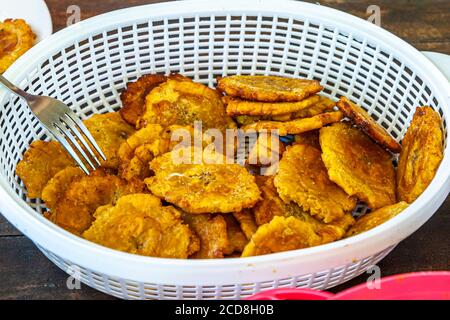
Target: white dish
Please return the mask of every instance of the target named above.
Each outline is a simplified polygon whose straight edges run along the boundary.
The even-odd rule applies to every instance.
[[[8,0],[0,0],[0,21],[10,18],[19,19],[24,19],[31,27],[37,36],[37,43],[48,37],[53,33],[52,19],[45,1],[41,0],[16,0],[12,1]]]

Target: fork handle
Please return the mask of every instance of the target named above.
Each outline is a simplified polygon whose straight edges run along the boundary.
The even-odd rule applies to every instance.
[[[7,88],[24,99],[28,101],[28,100],[32,99],[33,95],[29,94],[16,86],[16,85],[13,84],[8,80],[1,74],[0,75],[0,83],[4,85]]]

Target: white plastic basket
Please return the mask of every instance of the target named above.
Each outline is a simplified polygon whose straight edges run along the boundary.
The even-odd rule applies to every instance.
[[[85,284],[120,298],[193,299],[239,299],[266,289],[291,286],[323,289],[334,286],[353,278],[384,257],[396,244],[416,230],[429,219],[448,195],[450,182],[447,124],[450,118],[449,99],[450,86],[442,74],[414,48],[386,31],[355,17],[324,7],[300,2],[223,0],[219,1],[190,1],[144,6],[113,12],[81,22],[58,33],[38,44],[9,69],[6,75],[10,80],[35,93],[54,96],[67,102],[82,116],[116,110],[120,107],[119,93],[126,83],[145,73],[156,72],[178,72],[213,86],[215,77],[233,74],[271,74],[319,79],[325,87],[325,93],[332,98],[344,95],[361,104],[399,141],[404,134],[417,105],[430,105],[442,115],[445,134],[445,157],[435,178],[429,187],[407,210],[383,225],[361,235],[318,247],[244,259],[206,260],[177,260],[142,257],[108,249],[69,234],[40,215],[44,207],[40,201],[27,199],[24,188],[14,172],[16,163],[33,140],[47,138],[46,133],[20,100],[2,90],[0,96],[0,173],[0,210],[12,224],[34,241],[50,260],[66,271],[70,268]]]

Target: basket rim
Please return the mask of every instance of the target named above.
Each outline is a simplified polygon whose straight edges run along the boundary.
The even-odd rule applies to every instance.
[[[349,250],[356,251],[354,259],[362,258],[396,244],[416,230],[428,219],[445,199],[449,192],[450,184],[450,173],[444,169],[450,167],[450,142],[445,149],[444,157],[434,179],[422,195],[403,212],[384,224],[362,234],[335,242],[315,247],[254,257],[204,260],[181,260],[139,256],[106,248],[71,234],[52,223],[35,211],[13,191],[4,179],[0,179],[0,206],[4,215],[23,233],[38,243],[45,243],[44,247],[58,255],[72,261],[82,260],[84,266],[93,270],[106,269],[105,265],[117,264],[108,274],[123,277],[124,271],[117,265],[126,266],[137,264],[147,267],[158,267],[162,269],[173,267],[179,270],[193,271],[186,267],[198,267],[201,271],[214,267],[250,268],[257,266],[266,266],[296,258],[306,262],[322,260],[333,251],[333,256],[341,254],[351,255]],[[296,1],[276,0],[252,0],[243,2],[238,0],[220,0],[215,2],[216,8],[211,8],[211,2],[203,0],[189,0],[180,5],[176,2],[138,6],[115,11],[88,19],[60,31],[38,44],[18,60],[5,74],[13,83],[31,71],[33,66],[39,63],[58,50],[99,30],[104,31],[122,21],[130,20],[136,17],[135,21],[146,20],[162,17],[177,17],[181,14],[193,13],[202,14],[224,12],[228,14],[245,12],[275,14],[291,14],[297,11],[302,13],[294,16],[313,16],[320,21],[327,22],[346,31],[362,36],[393,50],[395,48],[401,62],[407,61],[422,71],[423,80],[436,88],[436,99],[447,102],[443,108],[445,118],[450,120],[449,95],[450,85],[438,69],[416,49],[391,33],[364,20],[331,8]],[[126,272],[132,278],[145,278],[142,274],[132,277],[131,272]],[[9,95],[5,92],[0,95],[1,102]]]

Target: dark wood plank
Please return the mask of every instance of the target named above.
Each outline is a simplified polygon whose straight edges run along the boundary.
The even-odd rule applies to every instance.
[[[50,262],[34,245],[30,240],[22,236],[18,237],[8,237],[0,239],[0,251],[1,255],[0,270],[0,299],[41,299],[45,300],[60,299],[112,299],[112,298],[95,290],[83,285],[81,290],[69,290],[66,285],[67,275]]]

